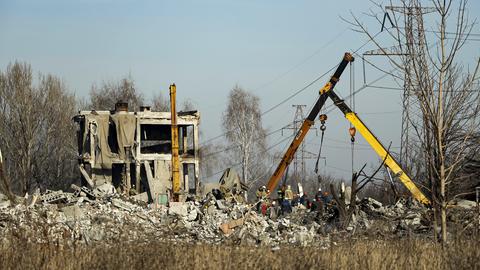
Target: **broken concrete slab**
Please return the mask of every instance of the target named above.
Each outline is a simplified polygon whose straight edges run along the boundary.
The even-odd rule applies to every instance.
[[[128,202],[124,201],[120,199],[112,199],[112,205],[114,205],[114,206],[128,211],[132,211],[135,207],[136,206]]]
[[[177,215],[182,217],[186,217],[188,214],[188,205],[187,203],[179,202],[170,202],[169,205],[168,214],[171,215]]]
[[[221,210],[225,209],[225,207],[222,202],[221,200],[215,200],[216,206],[219,207],[217,208]]]
[[[68,199],[66,194],[61,190],[56,191],[46,190],[48,191],[44,194],[43,194],[41,198],[43,203],[53,203],[62,201],[66,201]]]
[[[234,228],[241,226],[244,224],[244,220],[245,219],[241,218],[236,220],[231,220],[230,222],[224,223],[219,226],[220,230],[226,235],[230,235],[233,231]]]
[[[345,204],[348,205],[351,203],[351,195],[352,191],[351,186],[346,186],[345,189],[344,196]]]
[[[143,192],[143,193],[138,194],[131,197],[132,198],[135,200],[142,201],[148,203],[149,199],[148,197],[148,193],[147,192]]]
[[[91,178],[86,171],[84,166],[85,165],[81,164],[79,165],[79,169],[82,175],[90,187],[94,187],[94,184]]]
[[[65,216],[67,222],[68,221],[78,221],[84,218],[84,214],[82,210],[79,206],[75,204],[75,205],[63,207],[61,210]]]
[[[374,207],[375,208],[380,208],[384,205],[382,203],[374,199],[369,197],[368,199],[367,197],[368,204]]]
[[[183,219],[186,221],[194,221],[196,220],[198,216],[200,211],[195,208],[191,207],[190,207],[188,215]]]
[[[110,196],[116,193],[115,187],[112,184],[108,183],[104,183],[104,184],[98,186],[93,190],[93,194],[97,197],[100,198],[102,198],[106,196]]]
[[[9,200],[8,196],[7,196],[2,193],[0,193],[0,201],[5,201]]]
[[[476,207],[477,207],[477,203],[474,201],[467,200],[463,199],[459,199],[454,202],[454,205],[457,207],[465,209],[472,209]]]
[[[10,206],[11,206],[11,202],[8,200],[6,201],[0,201],[0,209],[7,208]]]

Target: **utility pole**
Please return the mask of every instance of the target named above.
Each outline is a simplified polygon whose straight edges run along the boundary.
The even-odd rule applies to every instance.
[[[303,141],[300,146],[298,151],[296,151],[293,162],[294,167],[293,170],[293,179],[296,185],[300,182],[304,187],[304,180],[306,175],[306,171],[305,160],[308,159],[312,159],[312,157],[306,155],[305,145]],[[306,108],[306,105],[292,105],[292,107],[296,108],[294,119],[292,123],[292,127],[282,129],[282,136],[283,134],[283,129],[289,129],[294,131],[292,132],[296,135],[305,119],[303,109]],[[310,129],[315,129],[317,128],[311,127]]]
[[[409,77],[408,67],[409,65],[407,63],[404,78],[404,87],[402,99],[402,108],[401,131],[400,154],[400,163],[406,168],[408,168],[408,155],[409,133],[409,119],[410,97],[410,89],[408,81]],[[363,53],[363,57],[370,56],[406,56],[409,54],[403,51],[403,46],[394,46],[389,48],[385,48],[367,51]],[[364,83],[366,80],[364,77]]]
[[[408,170],[409,155],[410,113],[410,96],[412,92],[410,80],[410,68],[409,57],[407,57],[407,62],[405,66],[404,83],[404,87],[402,101],[401,137],[400,152],[400,163]],[[416,16],[422,16],[429,13],[435,12],[437,8],[431,7],[420,7],[398,6],[385,6],[385,13],[382,25],[381,31],[385,30],[385,23],[387,23],[386,18],[393,28],[398,28],[397,27],[392,20],[388,12],[390,11],[393,13],[395,12],[403,14],[405,21],[414,20]],[[385,48],[367,51],[363,55],[363,57],[368,56],[408,56],[409,52],[405,51],[404,44],[399,43],[399,46],[394,46],[389,48]],[[412,33],[412,29],[405,29],[405,33],[404,36],[406,37],[408,33]],[[364,69],[364,82],[366,85],[365,73]]]

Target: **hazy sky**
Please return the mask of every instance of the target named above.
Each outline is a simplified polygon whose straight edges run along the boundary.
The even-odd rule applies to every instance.
[[[350,10],[364,21],[374,34],[382,27],[361,14],[374,6],[368,0],[302,1],[259,0],[150,1],[109,1],[105,0],[55,1],[0,1],[0,68],[4,69],[12,61],[19,60],[28,62],[36,72],[55,74],[64,80],[70,90],[80,97],[86,97],[92,83],[115,80],[130,74],[141,92],[148,98],[159,92],[167,96],[170,83],[176,83],[179,101],[188,99],[201,111],[202,140],[214,137],[222,133],[220,124],[229,91],[237,84],[259,95],[264,112],[339,63],[344,52],[358,49],[366,41],[365,37],[350,30],[340,16],[351,19]],[[356,97],[356,109],[367,124],[387,146],[391,141],[394,148],[400,146],[401,91],[367,88]],[[329,116],[323,152],[327,158],[327,166],[321,169],[333,175],[347,177],[351,168],[351,156],[347,122],[336,109]],[[306,104],[305,115],[318,95],[318,89],[327,81],[325,77],[283,105],[264,115],[263,124],[272,132],[293,121],[295,111],[291,104]],[[371,167],[378,165],[378,156],[358,137],[355,166],[359,167],[368,161]],[[465,48],[467,60],[480,56],[479,41],[470,41]],[[336,90],[342,96],[348,95],[350,77],[348,68]],[[319,139],[313,131],[307,139],[306,150],[317,154]],[[358,58],[355,65],[356,89],[363,85],[362,62]],[[480,1],[471,1],[469,13],[473,18],[480,10]],[[366,65],[367,82],[382,75]],[[270,146],[283,139],[281,131],[267,137]],[[393,86],[391,79],[386,78],[375,84]],[[270,151],[281,151],[286,146],[286,141]],[[375,57],[375,62],[381,65],[387,61]],[[358,52],[374,48],[368,44]],[[292,133],[285,129],[283,138]],[[473,32],[480,33],[477,25]]]

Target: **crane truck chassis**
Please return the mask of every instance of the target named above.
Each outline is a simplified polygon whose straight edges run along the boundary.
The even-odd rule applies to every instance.
[[[411,193],[414,198],[425,205],[429,205],[430,201],[415,184],[395,159],[355,113],[348,106],[333,90],[340,77],[348,64],[354,61],[354,57],[349,53],[345,53],[343,58],[330,80],[320,90],[320,95],[312,109],[305,119],[279,164],[267,184],[267,189],[273,191],[277,186],[286,169],[293,159],[296,152],[309,130],[314,123],[317,116],[328,98],[332,100],[335,106],[339,108],[346,118],[359,132],[379,156],[384,160],[384,164],[397,176],[403,184]]]

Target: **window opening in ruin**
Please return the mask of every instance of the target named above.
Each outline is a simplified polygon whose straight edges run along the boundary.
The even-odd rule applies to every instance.
[[[184,188],[186,191],[187,189],[189,194],[195,194],[196,190],[195,164],[193,163],[184,163],[183,166],[184,184]]]
[[[85,146],[84,143],[84,139],[85,128],[85,120],[83,119],[79,120],[77,120],[78,124],[76,131],[77,135],[77,145],[78,155],[82,155]]]
[[[124,168],[124,164],[112,164],[112,185],[116,188],[120,187],[122,183],[123,173]]]
[[[143,154],[171,154],[171,125],[146,124],[140,124],[140,152]]]
[[[179,126],[179,154],[182,155],[188,155],[193,156],[195,151],[194,150],[194,126],[192,125],[181,125],[183,126]]]
[[[117,133],[115,124],[113,122],[109,122],[108,138],[108,144],[112,153],[114,153],[118,154],[119,152],[119,148],[117,138]]]

